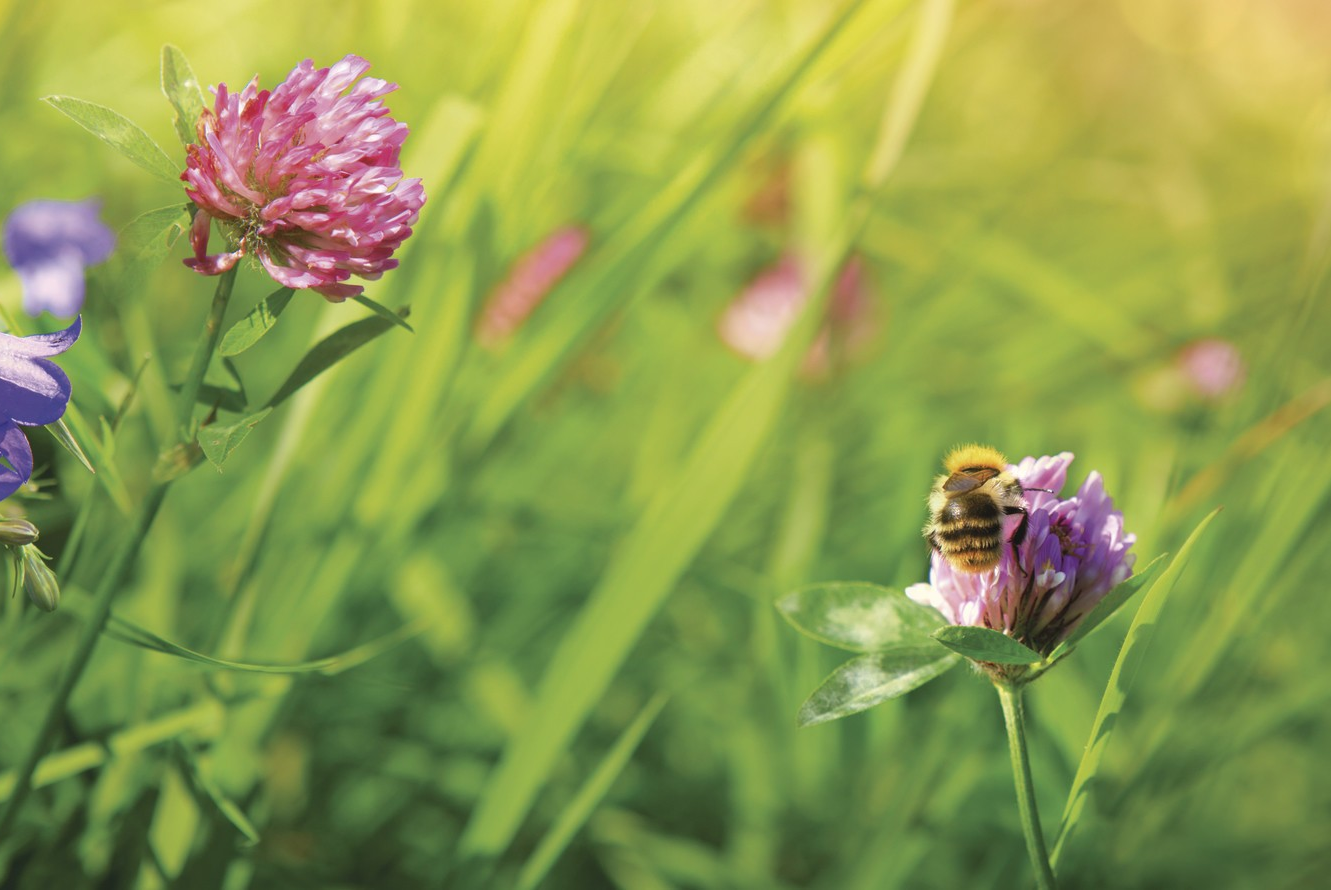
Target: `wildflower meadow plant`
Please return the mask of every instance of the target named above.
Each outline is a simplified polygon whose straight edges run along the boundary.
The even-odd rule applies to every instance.
[[[380,79],[361,78],[370,64],[353,55],[326,69],[304,60],[274,91],[260,90],[255,80],[236,95],[220,84],[210,109],[183,54],[169,45],[162,53],[162,83],[185,151],[181,169],[137,126],[110,109],[66,97],[49,97],[50,103],[142,167],[169,181],[184,181],[193,222],[179,205],[145,213],[132,227],[149,240],[136,245],[136,257],[165,257],[177,234],[188,227],[194,254],[185,264],[218,280],[194,353],[177,388],[176,439],[162,442],[151,480],[122,541],[102,570],[80,633],[43,720],[21,764],[0,823],[0,837],[8,837],[30,789],[34,771],[53,740],[69,700],[110,617],[111,603],[130,571],[172,483],[206,459],[219,467],[257,424],[297,390],[352,351],[394,327],[407,327],[401,315],[362,296],[363,286],[346,283],[352,275],[372,281],[398,264],[391,256],[410,234],[425,198],[420,179],[404,179],[397,160],[409,128],[393,119],[379,100],[397,87]],[[32,472],[32,456],[19,425],[50,424],[61,416],[70,398],[70,380],[48,358],[67,349],[80,335],[81,319],[62,332],[20,338],[0,333],[0,494],[14,494]],[[250,405],[242,386],[225,401],[204,386],[204,376],[219,353],[239,385],[241,369],[232,361],[272,329],[295,289],[310,288],[336,303],[353,296],[379,317],[356,320],[314,346],[266,403]],[[57,312],[73,305],[73,272],[78,271],[80,300],[82,264],[101,260],[114,241],[96,228],[92,205],[60,208],[45,204],[21,209],[6,228],[6,247],[26,284],[58,282],[65,290],[53,296],[54,285],[37,289],[36,303]],[[33,546],[37,529],[21,525],[0,525],[0,543],[18,559],[16,574],[35,604],[49,612],[60,599],[55,577]],[[242,255],[251,255],[281,287],[223,334],[223,324]],[[207,250],[212,223],[221,227],[228,250],[210,255]],[[195,417],[200,401],[209,409],[202,419]]]
[[[1106,492],[1101,474],[1091,471],[1072,496],[1061,496],[1074,455],[1066,452],[1054,456],[1028,457],[1006,469],[1020,483],[1025,518],[1009,515],[1003,531],[1005,541],[997,564],[981,572],[961,571],[935,550],[928,582],[908,586],[904,592],[862,582],[819,583],[787,594],[777,602],[778,609],[795,628],[820,641],[861,654],[838,668],[800,708],[799,723],[808,726],[851,715],[918,688],[966,659],[995,685],[1004,711],[1024,832],[1039,887],[1054,887],[1054,875],[1037,814],[1025,738],[1021,690],[1070,653],[1082,639],[1123,605],[1158,568],[1159,560],[1134,575],[1134,535],[1125,531],[1124,519]],[[1013,546],[1017,524],[1026,522],[1024,536]]]
[[[586,228],[579,226],[565,226],[548,235],[516,261],[501,283],[493,290],[479,314],[476,329],[478,340],[484,345],[492,347],[504,342],[515,333],[584,254],[590,242],[590,234]]]
[[[740,357],[757,362],[767,360],[777,353],[811,295],[806,266],[795,254],[787,254],[776,263],[758,274],[726,308],[717,321],[717,330],[722,342]],[[838,272],[825,313],[825,323],[806,354],[802,370],[807,375],[822,375],[831,369],[834,354],[842,351],[853,353],[873,337],[875,325],[875,306],[868,287],[862,259],[852,256]]]
[[[217,86],[214,108],[204,109],[196,124],[197,140],[186,148],[185,191],[198,208],[189,236],[196,255],[185,264],[205,275],[217,275],[233,267],[242,256],[254,255],[277,282],[293,289],[311,289],[336,302],[363,293],[363,286],[345,283],[353,275],[373,281],[398,264],[391,255],[411,233],[425,199],[420,179],[403,179],[398,158],[408,127],[394,120],[379,100],[397,86],[376,78],[360,78],[371,67],[366,60],[350,54],[330,68],[317,68],[307,59],[271,91],[259,89],[257,76],[239,93],[229,91],[224,83]],[[215,220],[225,233],[228,250],[209,255],[210,228]]]
[[[19,206],[10,214],[4,226],[3,243],[5,256],[19,275],[22,284],[24,312],[35,317],[46,311],[58,317],[69,317],[77,314],[83,306],[85,290],[85,267],[107,260],[115,246],[115,234],[99,219],[99,201],[93,200],[81,201],[35,200]]]
[[[71,396],[71,383],[68,377],[50,358],[69,349],[79,337],[83,322],[78,318],[68,327],[58,332],[20,337],[0,332],[0,459],[0,500],[13,495],[31,476],[33,463],[30,445],[20,427],[53,424],[64,415]]]
[[[59,423],[67,408],[72,393],[69,377],[49,358],[67,351],[78,340],[83,320],[77,317],[70,326],[60,331],[23,337],[0,332],[0,501],[15,494],[31,477],[34,467],[31,446],[21,427]],[[0,547],[9,559],[16,587],[22,586],[35,606],[47,612],[54,611],[59,601],[59,587],[54,574],[45,564],[45,556],[37,548],[38,530],[30,521],[20,519],[0,519]]]

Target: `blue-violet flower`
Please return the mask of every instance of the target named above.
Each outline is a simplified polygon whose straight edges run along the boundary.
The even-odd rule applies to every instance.
[[[32,453],[28,442],[20,427],[53,423],[64,415],[71,393],[69,377],[47,357],[63,353],[76,341],[81,331],[81,318],[77,318],[68,328],[57,332],[20,337],[0,332],[0,500],[12,494],[30,478],[33,467]]]
[[[7,259],[19,275],[23,292],[23,311],[34,317],[46,310],[61,318],[76,315],[82,307],[85,292],[84,271],[86,266],[101,262],[109,257],[115,246],[115,235],[98,218],[99,201],[91,199],[84,201],[35,200],[21,205],[12,212],[4,225],[3,248]]]

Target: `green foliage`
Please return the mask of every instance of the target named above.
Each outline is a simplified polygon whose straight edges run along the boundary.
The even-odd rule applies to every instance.
[[[777,601],[778,611],[797,629],[820,642],[857,652],[875,652],[894,647],[929,647],[930,634],[945,623],[937,611],[914,602],[899,591],[864,582],[832,582],[812,585],[788,594]]]
[[[1201,4],[1183,29],[1156,5],[866,0],[861,4],[554,3],[353,5],[320,20],[277,7],[224,34],[187,5],[16,5],[0,15],[0,112],[7,129],[0,209],[34,197],[98,198],[121,239],[114,259],[90,271],[81,341],[60,359],[75,388],[67,423],[96,475],[44,434],[33,436],[40,490],[13,500],[38,527],[64,594],[53,615],[6,597],[0,604],[0,796],[6,798],[100,580],[154,474],[179,476],[115,604],[115,619],[69,704],[18,824],[0,847],[0,870],[15,887],[388,887],[1011,888],[1029,881],[995,693],[973,670],[954,670],[906,696],[881,700],[957,663],[899,593],[875,624],[838,620],[835,607],[873,604],[879,587],[818,582],[857,577],[894,592],[928,577],[924,500],[941,453],[963,441],[989,442],[1013,456],[1074,451],[1069,491],[1095,469],[1122,510],[1143,570],[1091,616],[1026,693],[1036,789],[1050,839],[1066,805],[1060,881],[1090,888],[1304,886],[1322,870],[1331,782],[1326,646],[1331,417],[1330,229],[1321,120],[1331,68],[1323,18],[1306,4]],[[189,225],[177,150],[214,84],[271,86],[302,58],[330,65],[353,47],[400,88],[385,99],[410,129],[403,166],[430,198],[394,269],[366,289],[376,306],[412,306],[413,337],[372,308],[295,294],[273,325],[272,280],[245,264],[222,332],[261,327],[263,343],[211,368],[196,415],[220,447],[248,435],[218,476],[197,442],[177,448],[176,395],[215,283],[182,267]],[[848,251],[864,262],[876,320],[854,338],[822,337],[817,299],[781,354],[758,364],[735,356],[716,331],[733,297],[786,254],[800,254],[820,300]],[[473,337],[480,313],[518,258],[552,231],[575,223],[590,232],[588,251],[502,347]],[[1244,383],[1217,399],[1191,389],[1178,352],[1206,337],[1233,341],[1248,366]],[[812,718],[880,700],[857,717],[801,730],[792,718],[825,679]],[[86,97],[56,103],[119,150],[88,137],[36,98],[53,93]],[[18,318],[19,280],[0,270],[0,308]],[[1226,512],[1187,544],[1189,534],[1217,503]],[[818,340],[827,360],[805,362],[805,344]]]
[[[800,707],[797,718],[800,726],[805,727],[837,719],[860,712],[913,690],[933,679],[959,663],[961,659],[934,646],[924,648],[895,648],[858,657],[838,667]]]
[[[219,343],[218,354],[225,357],[238,355],[248,349],[272,329],[294,294],[294,290],[283,286],[260,301],[255,307],[228,330]]]
[[[180,172],[157,143],[140,127],[122,115],[101,105],[72,97],[55,95],[46,97],[46,101],[141,168],[167,182],[177,182]]]
[[[1094,780],[1111,737],[1114,724],[1126,701],[1129,689],[1142,662],[1166,601],[1186,567],[1196,541],[1217,514],[1218,510],[1208,515],[1187,539],[1168,568],[1152,585],[1134,617],[1126,639],[1116,659],[1098,709],[1085,750],[1077,769],[1063,814],[1057,840],[1051,853],[1051,863],[1057,866],[1065,845],[1072,836],[1092,794]]]
[[[311,348],[264,406],[269,409],[279,405],[316,377],[329,369],[353,352],[394,327],[393,323],[377,317],[351,323],[331,334]],[[408,310],[404,309],[399,312],[405,315]]]
[[[177,47],[168,44],[163,47],[161,55],[160,83],[162,91],[174,110],[173,124],[182,145],[189,145],[197,139],[195,125],[206,105],[200,84],[189,62]]]
[[[266,418],[274,408],[270,407],[242,418],[233,424],[223,426],[215,424],[200,427],[197,433],[197,440],[208,460],[220,471],[228,456],[249,434],[253,427]]]
[[[1101,600],[1080,622],[1070,635],[1051,652],[1048,659],[1051,663],[1069,655],[1084,638],[1110,618],[1137,593],[1163,564],[1167,554],[1161,554],[1144,567],[1134,573],[1131,577],[1108,592]]]
[[[1010,664],[1021,665],[1030,664],[1043,660],[1040,654],[999,631],[981,627],[947,626],[940,628],[933,633],[933,638],[946,647],[969,658],[999,664]]]

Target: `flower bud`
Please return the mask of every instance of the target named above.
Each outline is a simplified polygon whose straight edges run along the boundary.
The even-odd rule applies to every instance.
[[[55,575],[46,565],[41,553],[34,547],[28,546],[23,549],[24,568],[23,575],[23,586],[30,600],[42,611],[53,612],[58,605],[60,597],[59,586]]]
[[[0,520],[0,544],[13,547],[20,547],[35,543],[39,536],[38,530],[30,521],[19,519]]]

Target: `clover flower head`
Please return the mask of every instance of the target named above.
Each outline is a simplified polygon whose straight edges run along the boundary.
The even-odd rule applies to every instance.
[[[1241,386],[1246,376],[1246,370],[1241,354],[1233,344],[1223,339],[1212,338],[1194,341],[1183,348],[1176,357],[1176,363],[1188,384],[1197,395],[1206,400],[1218,400]]]
[[[32,453],[28,442],[20,427],[53,423],[64,415],[71,393],[70,378],[48,357],[64,352],[76,341],[81,331],[81,317],[67,328],[53,333],[20,337],[0,332],[0,499],[10,496],[30,478],[33,468]]]
[[[62,317],[75,316],[82,307],[85,291],[84,271],[86,266],[99,263],[108,258],[115,246],[115,235],[98,218],[99,201],[92,199],[83,201],[35,200],[21,205],[10,214],[4,225],[3,250],[9,262],[19,275],[22,287],[24,312],[35,317],[45,310]]]
[[[310,60],[303,61],[273,91],[259,89],[257,76],[238,94],[219,84],[213,109],[205,109],[196,125],[197,142],[187,148],[186,168],[181,177],[198,209],[190,234],[195,256],[185,263],[205,275],[221,275],[245,255],[254,255],[275,280],[286,287],[311,289],[336,302],[361,293],[364,287],[346,282],[352,275],[373,281],[398,264],[392,254],[411,233],[425,199],[420,179],[403,179],[398,157],[409,128],[393,119],[379,100],[397,86],[377,78],[361,77],[370,67],[366,60],[350,54],[330,68],[316,69]],[[217,220],[234,249],[211,255],[207,254],[211,223]]]
[[[489,345],[498,344],[515,333],[549,293],[586,252],[590,238],[589,230],[577,225],[558,229],[543,239],[516,261],[505,278],[490,295],[481,311],[477,325],[477,334],[482,343]]]
[[[724,343],[740,356],[753,361],[760,361],[771,357],[778,351],[808,298],[802,265],[794,255],[786,254],[774,265],[758,274],[726,309],[718,322],[718,331]]]
[[[776,355],[810,296],[805,264],[793,254],[786,254],[775,264],[757,275],[724,311],[717,323],[718,332],[723,342],[740,357],[753,361],[762,361]],[[826,321],[805,357],[803,372],[820,375],[830,368],[833,342],[853,348],[860,346],[872,336],[874,307],[861,258],[853,257],[839,270],[826,310]]]
[[[1064,485],[1073,455],[1065,452],[1055,456],[1028,457],[1010,468],[1026,490],[1027,533],[1014,558],[1009,546],[997,566],[987,571],[973,574],[958,571],[936,552],[932,555],[930,582],[909,586],[905,592],[911,599],[936,609],[952,624],[984,627],[999,630],[1043,654],[1049,654],[1111,589],[1130,576],[1136,555],[1130,552],[1136,536],[1125,532],[1123,518],[1104,489],[1101,474],[1091,471],[1075,494],[1065,500],[1057,494]]]

